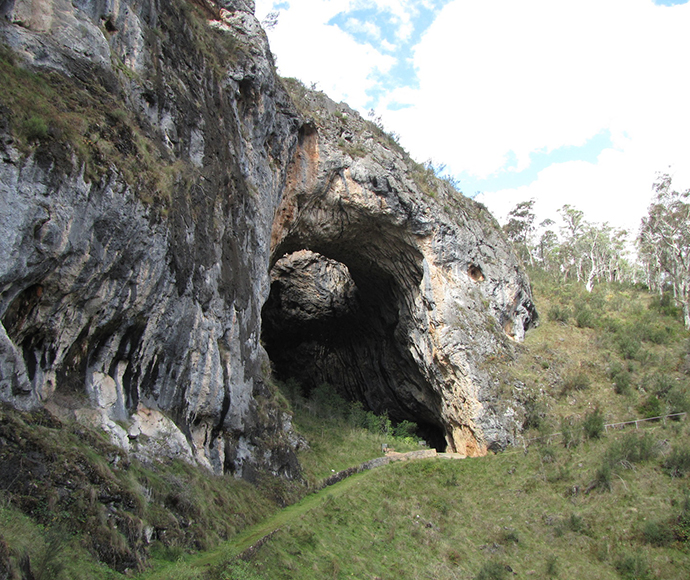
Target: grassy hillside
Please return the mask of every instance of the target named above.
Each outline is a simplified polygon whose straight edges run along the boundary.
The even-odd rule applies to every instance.
[[[599,286],[590,295],[576,285],[562,285],[535,272],[532,276],[542,324],[531,332],[513,360],[491,362],[506,397],[519,398],[526,406],[524,445],[486,458],[463,460],[433,459],[392,465],[359,474],[281,511],[275,499],[298,499],[333,473],[377,456],[384,441],[403,451],[419,447],[407,424],[397,427],[344,401],[325,385],[306,398],[294,382],[281,386],[286,402],[294,410],[294,424],[304,439],[300,455],[306,482],[299,489],[268,480],[257,488],[231,478],[214,477],[182,464],[141,465],[127,460],[99,435],[74,424],[63,424],[44,413],[29,415],[2,409],[0,448],[0,577],[27,578],[28,565],[34,578],[121,578],[144,566],[147,578],[193,578],[215,580],[282,578],[430,578],[497,579],[518,576],[540,578],[676,579],[690,577],[690,421],[667,418],[616,429],[604,428],[605,424],[689,410],[690,364],[689,338],[670,302],[632,287]]]
[[[345,495],[329,495],[327,490],[313,509],[284,524],[247,562],[218,564],[209,578],[458,578],[497,579],[518,576],[541,578],[677,579],[690,576],[690,491],[687,476],[690,471],[690,424],[685,419],[654,420],[619,428],[604,428],[606,424],[687,411],[689,386],[688,336],[670,302],[631,286],[599,286],[590,295],[577,285],[564,285],[534,272],[535,292],[543,323],[529,334],[515,360],[496,362],[495,373],[506,394],[525,402],[525,447],[480,459],[457,461],[436,459],[396,465],[364,474]]]

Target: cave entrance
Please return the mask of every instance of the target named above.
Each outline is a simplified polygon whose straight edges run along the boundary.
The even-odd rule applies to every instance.
[[[364,408],[377,414],[387,413],[393,422],[407,420],[418,424],[418,435],[439,451],[446,450],[445,432],[440,420],[440,399],[422,375],[408,348],[409,333],[406,329],[412,322],[405,316],[410,289],[418,288],[421,275],[409,279],[405,288],[376,263],[346,255],[329,256],[306,248],[284,253],[271,268],[271,290],[262,312],[262,339],[273,365],[277,378],[284,381],[292,378],[298,381],[307,392],[324,383],[330,384],[345,398],[351,401],[361,401]]]

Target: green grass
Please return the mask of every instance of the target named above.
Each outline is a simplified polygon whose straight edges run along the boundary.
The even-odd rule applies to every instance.
[[[260,489],[230,476],[220,477],[182,462],[160,462],[148,465],[128,460],[124,453],[111,445],[98,433],[76,423],[62,422],[43,411],[22,414],[3,405],[0,409],[0,526],[0,551],[4,546],[13,570],[17,570],[23,558],[28,556],[35,576],[37,566],[51,569],[44,578],[118,578],[117,573],[144,567],[149,559],[167,561],[178,558],[188,552],[210,549],[277,510],[277,505]]]
[[[690,569],[690,555],[680,542],[657,548],[643,539],[647,520],[671,521],[688,483],[668,477],[655,460],[638,462],[635,469],[619,469],[613,479],[610,491],[586,490],[594,479],[600,463],[624,432],[599,441],[585,443],[573,451],[552,447],[547,454],[541,448],[464,461],[428,460],[393,465],[368,473],[342,494],[325,495],[321,503],[305,514],[297,514],[259,550],[251,563],[251,571],[257,578],[466,578],[483,577],[498,570],[494,561],[515,571],[518,575],[542,577],[557,567],[560,578],[618,579],[630,556],[635,556],[637,565],[653,570],[658,578],[684,578]],[[656,441],[674,434],[659,425],[648,432]],[[214,577],[223,578],[223,570],[217,570]],[[685,425],[678,436],[687,437]]]

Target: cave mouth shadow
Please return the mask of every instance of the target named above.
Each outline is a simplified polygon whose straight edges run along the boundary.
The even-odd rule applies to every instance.
[[[271,286],[269,296],[262,310],[262,340],[278,380],[296,379],[307,394],[322,383],[329,383],[345,400],[361,402],[364,409],[378,415],[387,414],[395,424],[405,420],[418,424],[418,435],[439,452],[446,449],[445,431],[440,420],[440,399],[423,377],[404,344],[400,344],[400,304],[402,291],[391,277],[375,269],[364,272],[360,268],[351,270],[346,264],[311,250],[303,249],[283,255],[271,269]]]

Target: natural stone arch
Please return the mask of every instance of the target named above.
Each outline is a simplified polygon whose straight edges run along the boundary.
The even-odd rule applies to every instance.
[[[293,159],[288,168],[284,193],[274,218],[271,239],[272,292],[263,310],[264,343],[279,375],[296,374],[307,382],[327,381],[375,412],[388,412],[393,419],[410,419],[425,426],[435,446],[470,455],[483,455],[489,448],[509,445],[517,428],[510,401],[501,400],[496,384],[487,372],[486,359],[511,354],[511,337],[519,341],[535,317],[529,285],[512,250],[500,234],[500,229],[485,209],[435,181],[435,192],[414,179],[414,164],[399,151],[373,135],[352,113],[329,101],[317,105],[324,114],[302,126]],[[344,266],[351,277],[354,293],[345,310],[321,314],[300,325],[288,324],[290,316],[280,308],[281,292],[291,293],[301,277],[312,278],[312,289],[319,284],[307,270],[326,270],[329,259]],[[297,254],[305,250],[316,253],[306,270],[297,266]],[[305,290],[305,306],[319,292]],[[312,302],[308,307],[316,313],[320,307]],[[353,119],[352,128],[342,127]]]

